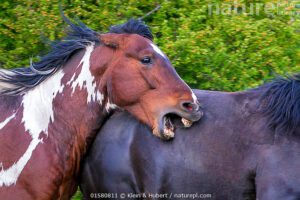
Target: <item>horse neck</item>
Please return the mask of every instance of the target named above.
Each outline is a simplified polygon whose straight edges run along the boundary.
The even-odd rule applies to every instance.
[[[58,107],[57,114],[60,118],[68,122],[70,126],[75,128],[71,131],[83,138],[93,137],[95,131],[99,129],[103,121],[111,110],[116,106],[110,103],[107,93],[106,84],[103,84],[104,77],[103,76],[97,78],[92,75],[91,69],[91,61],[95,59],[91,57],[94,50],[92,45],[87,47],[84,51],[79,52],[79,54],[69,61],[67,65],[64,68],[64,76],[62,80],[63,87],[63,93],[67,95],[58,95],[57,102],[62,102],[53,105]],[[65,114],[70,112],[70,116]],[[100,68],[104,68],[104,66],[99,66]],[[73,71],[75,66],[75,72]]]
[[[9,133],[19,137],[19,132],[23,132],[26,137],[31,137],[29,145],[25,152],[18,161],[9,168],[9,171],[1,171],[0,182],[0,187],[3,185],[10,185],[17,181],[24,168],[28,163],[30,159],[40,160],[41,156],[34,156],[32,152],[39,151],[40,155],[50,152],[48,155],[53,155],[53,158],[47,157],[52,161],[48,163],[51,166],[63,165],[61,172],[63,176],[63,180],[66,184],[70,182],[70,177],[74,178],[78,171],[80,160],[86,149],[89,139],[93,138],[108,113],[109,106],[105,91],[98,90],[101,77],[96,80],[91,74],[89,68],[89,60],[92,48],[88,48],[76,54],[67,62],[65,66],[34,87],[23,94],[17,97],[1,95],[0,98],[1,103],[0,108],[1,113],[0,117],[0,129],[1,133]],[[11,176],[11,171],[15,172],[12,179],[6,180],[7,175]]]
[[[90,57],[93,50],[93,46],[88,46],[85,50],[76,54],[67,62],[65,66],[33,89],[24,94],[22,98],[23,114],[23,118],[25,129],[29,131],[32,136],[39,136],[41,132],[50,136],[57,145],[70,145],[71,140],[81,149],[85,148],[87,138],[92,138],[107,115],[111,106],[105,92],[98,90],[98,83],[95,79],[90,70]]]

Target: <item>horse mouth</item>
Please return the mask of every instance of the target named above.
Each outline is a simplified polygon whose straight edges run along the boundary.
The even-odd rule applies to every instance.
[[[166,115],[163,118],[163,137],[166,137],[164,138],[169,139],[174,138],[175,134],[174,135],[175,128],[172,122],[172,120],[170,116]]]
[[[160,127],[159,128],[160,130],[159,137],[165,140],[169,140],[175,137],[175,129],[181,127],[187,128],[191,127],[195,120],[191,120],[178,115],[179,114],[170,113],[166,113],[162,118],[160,123],[159,124]],[[156,134],[155,133],[155,129],[154,132],[155,136]]]

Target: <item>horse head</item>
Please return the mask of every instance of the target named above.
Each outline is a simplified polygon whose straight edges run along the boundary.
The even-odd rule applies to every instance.
[[[198,100],[190,88],[178,75],[167,57],[152,41],[153,37],[149,29],[145,24],[138,20],[129,20],[127,23],[117,26],[112,27],[109,33],[103,34],[99,34],[100,44],[93,52],[91,56],[92,60],[96,60],[91,66],[91,70],[95,76],[102,76],[100,85],[102,90],[106,91],[110,105],[117,106],[126,110],[144,123],[151,127],[154,135],[164,139],[168,139],[174,137],[174,127],[169,114],[178,115],[187,126],[201,118],[202,114]],[[104,55],[105,59],[97,61],[97,55]],[[98,66],[106,66],[104,68]]]

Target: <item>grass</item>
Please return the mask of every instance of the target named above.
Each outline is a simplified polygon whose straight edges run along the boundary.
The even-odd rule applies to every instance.
[[[71,199],[72,200],[82,200],[82,195],[79,189],[77,191]]]

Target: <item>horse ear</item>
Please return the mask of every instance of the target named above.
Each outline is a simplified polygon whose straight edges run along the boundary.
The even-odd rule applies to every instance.
[[[115,48],[117,48],[121,45],[122,39],[122,38],[121,34],[109,33],[105,33],[107,34],[100,34],[100,39],[101,43],[102,43],[107,46],[111,48],[117,49]]]

